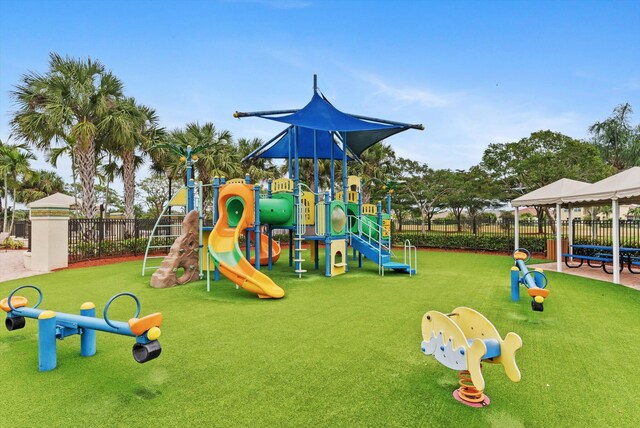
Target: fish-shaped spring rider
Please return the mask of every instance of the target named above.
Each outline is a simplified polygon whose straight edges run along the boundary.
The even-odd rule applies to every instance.
[[[518,382],[521,378],[521,374],[516,364],[515,354],[522,346],[522,339],[515,333],[509,332],[503,340],[494,325],[480,313],[467,307],[457,307],[449,315],[436,311],[430,311],[425,314],[422,320],[422,333],[423,339],[421,347],[423,353],[434,356],[438,361],[447,367],[459,371],[459,383],[460,387],[453,392],[453,396],[460,402],[473,407],[480,407],[488,405],[490,401],[489,397],[484,394],[485,383],[482,373],[481,362],[496,364],[502,364],[508,377],[514,382]]]

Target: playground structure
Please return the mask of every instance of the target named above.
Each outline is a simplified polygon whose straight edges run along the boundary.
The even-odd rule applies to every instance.
[[[524,285],[527,289],[527,293],[531,298],[531,306],[533,310],[542,312],[545,309],[543,303],[550,293],[546,288],[548,281],[541,268],[537,268],[533,271],[528,270],[526,263],[530,260],[530,252],[522,248],[517,248],[513,254],[513,258],[516,264],[511,269],[511,299],[515,302],[520,301],[520,284]]]
[[[215,177],[210,185],[192,180],[193,163],[196,159],[188,146],[185,157],[187,185],[174,196],[158,219],[148,243],[142,273],[154,266],[147,266],[147,260],[157,256],[150,255],[150,250],[171,246],[165,242],[154,246],[154,239],[163,227],[174,230],[175,225],[161,223],[162,218],[184,216],[170,213],[171,207],[185,206],[185,214],[195,209],[200,213],[199,249],[208,248],[200,254],[199,274],[202,279],[207,274],[207,290],[210,291],[211,271],[215,281],[221,273],[237,285],[264,298],[284,297],[284,291],[259,270],[265,265],[269,271],[280,256],[280,246],[273,238],[273,229],[283,229],[289,231],[289,264],[300,278],[307,271],[303,266],[305,252],[309,250],[315,269],[319,269],[320,242],[324,243],[325,259],[324,276],[331,277],[349,272],[348,245],[353,248],[353,259],[361,267],[364,256],[378,265],[379,274],[384,275],[386,269],[414,275],[417,271],[417,253],[409,241],[404,242],[404,261],[393,261],[390,212],[393,184],[387,187],[385,213],[381,201],[376,204],[364,204],[362,198],[362,180],[358,177],[348,175],[348,161],[358,161],[362,152],[385,138],[408,129],[424,129],[422,125],[414,125],[346,114],[335,109],[318,90],[314,75],[314,96],[304,109],[247,113],[234,112],[236,118],[255,116],[286,123],[290,126],[243,159],[266,158],[287,160],[289,178],[267,180],[266,193],[261,193],[262,187],[252,183],[249,176],[228,180],[223,177]],[[203,226],[202,188],[213,187],[213,226]],[[331,169],[329,189],[320,191],[318,161],[322,159],[330,160]],[[300,159],[314,159],[314,183],[304,184],[300,179]],[[342,161],[342,182],[340,186],[335,175],[336,163]],[[164,238],[177,238],[178,233],[164,233]],[[240,237],[244,237],[244,252],[240,247]],[[252,242],[255,248],[253,258],[251,254]],[[309,248],[302,248],[305,241],[309,243]]]
[[[12,331],[24,328],[26,324],[26,318],[38,319],[38,327],[39,371],[49,371],[55,369],[57,364],[56,339],[60,340],[73,335],[80,335],[80,346],[81,356],[93,356],[96,352],[96,331],[100,331],[127,336],[135,337],[136,341],[132,350],[134,359],[139,363],[144,363],[158,357],[162,351],[158,339],[161,335],[162,313],[154,313],[138,319],[141,308],[139,299],[131,293],[125,292],[117,294],[110,298],[105,306],[102,319],[96,318],[96,308],[94,303],[86,302],[81,305],[80,315],[70,314],[48,310],[38,309],[43,299],[43,293],[38,287],[31,285],[25,285],[14,289],[9,295],[0,302],[0,308],[8,314],[5,323],[7,330]],[[129,296],[136,302],[137,308],[136,315],[127,322],[109,320],[108,310],[113,301],[122,296]],[[27,307],[28,299],[22,296],[14,295],[18,290],[29,288],[36,290],[39,294],[38,302],[32,307]]]
[[[441,363],[450,369],[459,370],[459,383],[460,387],[453,392],[453,396],[459,401],[472,407],[480,407],[488,405],[490,401],[489,397],[484,394],[485,382],[482,373],[481,361],[492,364],[502,364],[509,379],[515,382],[519,382],[521,374],[516,364],[515,354],[522,346],[522,340],[516,333],[510,332],[502,339],[498,331],[488,319],[475,310],[465,307],[457,307],[449,315],[436,311],[430,311],[425,314],[422,320],[422,335],[423,339],[421,347],[422,352],[427,355],[432,355]]]

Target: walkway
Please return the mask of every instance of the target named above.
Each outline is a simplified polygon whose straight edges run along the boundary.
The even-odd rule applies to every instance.
[[[613,274],[608,274],[601,268],[593,268],[588,266],[586,262],[579,268],[569,268],[563,264],[562,269],[562,273],[600,280],[607,282],[613,282]],[[634,274],[628,271],[625,264],[625,269],[620,274],[620,285],[635,289],[640,291],[640,274]],[[550,271],[556,271],[556,262],[550,263],[531,265],[534,267],[538,267]]]
[[[4,251],[0,250],[0,282],[1,282],[42,274],[46,272],[28,270],[24,267],[23,256],[24,250],[14,250]]]

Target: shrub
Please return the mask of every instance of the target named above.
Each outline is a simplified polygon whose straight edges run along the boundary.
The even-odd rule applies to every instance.
[[[1,243],[0,244],[0,248],[9,249],[20,249],[24,247],[23,242],[19,240],[11,238],[12,237],[8,237]]]

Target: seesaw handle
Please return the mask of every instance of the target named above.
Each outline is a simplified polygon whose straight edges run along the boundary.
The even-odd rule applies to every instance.
[[[134,299],[136,303],[137,307],[136,313],[133,318],[137,318],[141,311],[141,305],[139,300],[133,293],[127,292],[123,292],[117,294],[110,298],[105,307],[103,312],[104,320],[108,325],[118,331],[118,327],[111,323],[108,317],[108,310],[112,302],[119,297],[124,296],[128,296]]]

